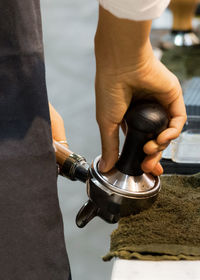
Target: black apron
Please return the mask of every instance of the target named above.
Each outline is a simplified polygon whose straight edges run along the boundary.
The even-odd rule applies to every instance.
[[[55,158],[52,146],[48,104],[46,90],[40,11],[39,0],[0,0],[0,7],[0,279],[5,280],[66,280],[71,279],[64,239],[62,219],[57,196]]]

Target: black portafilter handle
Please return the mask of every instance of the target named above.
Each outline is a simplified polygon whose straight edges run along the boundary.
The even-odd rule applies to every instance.
[[[145,172],[141,169],[141,165],[146,155],[143,150],[143,146],[149,141],[157,138],[160,133],[168,127],[168,115],[165,109],[156,101],[141,100],[131,103],[124,117],[127,127],[127,132],[122,152],[116,164],[116,168],[121,172],[128,175],[133,176],[140,176]]]

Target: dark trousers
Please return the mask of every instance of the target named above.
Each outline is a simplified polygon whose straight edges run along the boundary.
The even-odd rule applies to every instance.
[[[45,77],[39,0],[0,0],[0,7],[0,280],[71,280],[68,260],[64,241],[63,226],[57,195],[55,157],[52,145]]]

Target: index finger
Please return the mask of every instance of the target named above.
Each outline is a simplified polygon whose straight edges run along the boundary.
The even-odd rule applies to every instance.
[[[178,137],[180,134],[187,119],[186,110],[182,94],[181,92],[176,99],[171,103],[170,103],[168,107],[168,111],[170,115],[170,119],[168,128],[161,133],[156,140],[158,144],[164,144]]]

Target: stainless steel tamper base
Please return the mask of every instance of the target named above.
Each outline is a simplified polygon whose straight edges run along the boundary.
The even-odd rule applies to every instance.
[[[88,178],[86,182],[87,188],[87,192],[89,200],[83,205],[77,215],[76,222],[79,227],[83,227],[96,216],[101,218],[109,223],[114,223],[118,222],[120,218],[138,214],[142,211],[149,209],[156,200],[160,187],[160,182],[159,178],[150,174],[143,174],[141,168],[141,164],[145,156],[143,149],[144,144],[149,141],[156,138],[168,125],[168,117],[166,111],[160,104],[155,101],[147,100],[142,100],[135,102],[132,101],[124,117],[127,127],[127,132],[123,148],[115,167],[110,172],[102,174],[99,170],[98,165],[99,167],[100,155],[93,162],[89,170]]]
[[[83,227],[96,216],[100,217],[108,223],[117,223],[121,217],[124,217],[136,214],[151,207],[156,200],[160,187],[160,179],[149,174],[143,174],[140,176],[130,176],[122,173],[116,169],[113,170],[105,174],[101,174],[98,169],[98,164],[100,159],[99,155],[93,162],[89,170],[89,177],[86,183],[87,187],[87,192],[89,199],[82,207],[77,214],[76,221],[77,226],[81,228]]]
[[[174,34],[172,32],[163,36],[162,40],[161,38],[160,46],[164,49],[171,49],[176,46],[181,47],[189,47],[193,46],[200,45],[200,40],[196,34],[194,34],[196,33],[191,31],[189,32],[181,32],[181,31]]]
[[[152,175],[143,173],[142,175],[138,176],[130,176],[122,173],[116,169],[114,169],[109,172],[102,174],[100,173],[98,169],[98,164],[100,159],[99,155],[93,162],[91,170],[93,177],[94,177],[105,187],[109,189],[109,190],[122,196],[128,197],[134,199],[144,199],[150,197],[156,196],[158,193],[160,189],[160,181],[159,177],[155,177]]]

